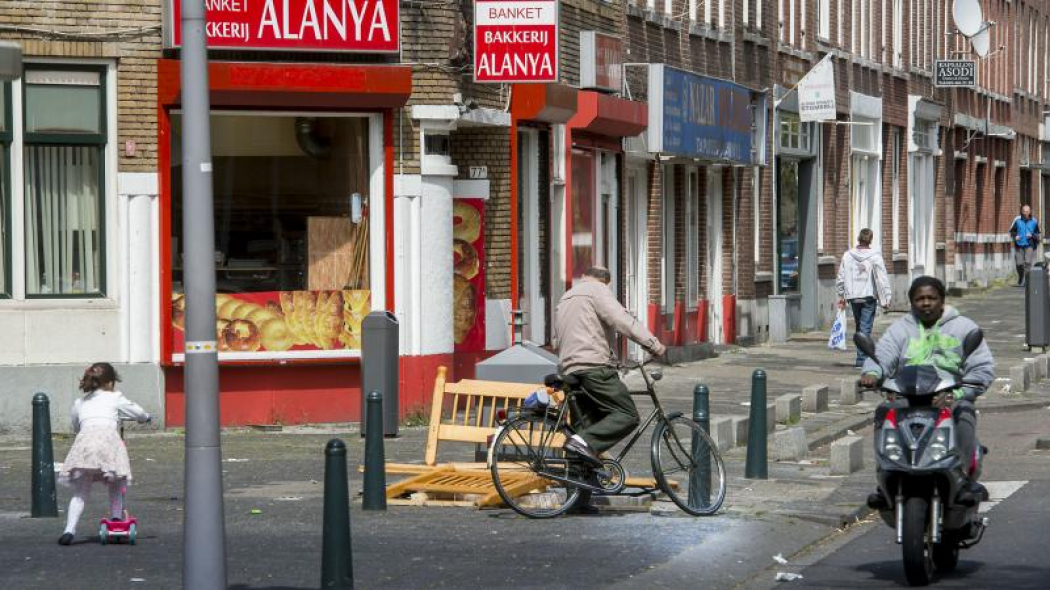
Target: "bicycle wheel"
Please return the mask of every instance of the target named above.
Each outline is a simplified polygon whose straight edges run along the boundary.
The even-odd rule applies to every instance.
[[[517,418],[506,424],[492,443],[490,469],[494,485],[503,502],[517,512],[529,518],[551,518],[562,514],[574,506],[580,494],[580,489],[561,479],[580,479],[578,462],[568,460],[563,449],[564,436],[556,431],[556,421],[538,416]]]
[[[715,444],[706,432],[695,422],[683,416],[676,416],[659,423],[653,435],[651,452],[654,476],[660,488],[682,510],[694,516],[711,515],[720,508],[725,498],[726,484],[724,464]]]

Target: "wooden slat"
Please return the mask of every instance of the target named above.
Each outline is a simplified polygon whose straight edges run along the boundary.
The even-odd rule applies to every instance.
[[[487,443],[487,437],[495,433],[495,428],[477,428],[470,426],[466,426],[447,424],[440,424],[438,430],[440,441],[451,441],[464,442],[483,443]]]
[[[447,368],[443,366],[439,366],[433,392],[431,413],[426,444],[424,462],[428,465],[435,465],[437,453],[439,429],[441,424],[441,414],[446,383]]]
[[[526,384],[489,381],[465,380],[445,384],[445,393],[455,394],[478,395],[482,394],[508,398],[525,399],[531,393],[544,385],[540,384]]]

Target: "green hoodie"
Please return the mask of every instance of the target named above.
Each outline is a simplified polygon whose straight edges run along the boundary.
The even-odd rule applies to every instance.
[[[945,306],[942,316],[933,327],[926,329],[913,313],[908,314],[894,323],[880,339],[876,348],[876,356],[882,363],[881,367],[871,357],[866,360],[862,373],[883,377],[883,370],[890,376],[895,375],[901,367],[921,365],[933,366],[954,376],[957,381],[966,385],[966,396],[971,399],[983,393],[995,378],[993,356],[985,341],[966,359],[962,359],[962,342],[969,333],[978,328],[972,320],[960,314],[954,307]]]

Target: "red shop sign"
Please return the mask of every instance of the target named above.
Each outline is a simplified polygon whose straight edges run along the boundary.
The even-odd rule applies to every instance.
[[[474,54],[474,77],[476,82],[558,82],[558,0],[476,0],[475,5]]]
[[[206,9],[206,32],[209,48],[390,53],[398,53],[400,37],[399,0],[204,0]],[[181,43],[181,0],[168,0],[164,36],[166,47],[179,47]]]

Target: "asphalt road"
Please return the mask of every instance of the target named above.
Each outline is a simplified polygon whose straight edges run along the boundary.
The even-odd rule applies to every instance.
[[[1050,452],[1032,450],[1035,437],[1050,430],[1049,409],[1020,413],[986,414],[980,418],[979,429],[983,442],[993,450],[986,460],[983,480],[992,488],[1010,495],[986,511],[991,523],[982,543],[961,553],[957,572],[939,577],[934,583],[935,587],[958,588],[1050,588],[1050,565],[1046,531],[1050,524]],[[876,518],[877,522],[871,522],[781,567],[781,571],[801,573],[803,578],[790,583],[790,587],[827,588],[887,588],[907,586],[902,567],[900,547],[895,543],[893,530]]]

